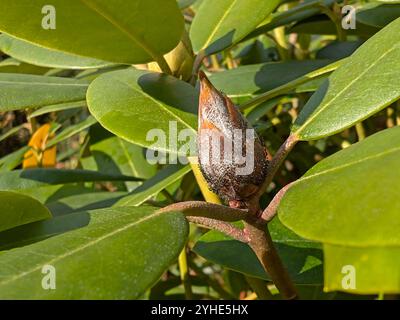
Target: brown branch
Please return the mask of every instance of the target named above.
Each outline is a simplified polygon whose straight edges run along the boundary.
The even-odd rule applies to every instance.
[[[187,220],[191,222],[202,226],[206,228],[216,230],[221,232],[237,240],[246,243],[250,242],[244,231],[236,227],[231,224],[226,222],[204,217],[194,216],[186,216]]]
[[[296,289],[293,284],[288,273],[281,260],[272,241],[271,237],[265,223],[261,222],[257,220],[245,222],[245,233],[249,238],[249,245],[255,253],[265,270],[270,276],[272,280],[282,295],[286,299],[296,299],[298,295]]]
[[[268,166],[268,172],[266,178],[263,183],[263,184],[258,192],[255,196],[258,200],[266,190],[271,183],[273,179],[279,168],[289,153],[293,148],[299,140],[297,136],[291,134],[282,145],[272,159]]]
[[[262,214],[261,217],[262,220],[267,223],[273,219],[277,212],[278,205],[288,189],[292,186],[294,182],[291,182],[282,188],[274,197]]]
[[[181,212],[186,216],[190,216],[207,217],[212,219],[230,222],[239,221],[244,219],[249,215],[247,210],[232,208],[226,206],[200,201],[188,201],[186,202],[181,202],[169,205],[163,208],[158,210],[158,212],[166,212],[177,211]]]

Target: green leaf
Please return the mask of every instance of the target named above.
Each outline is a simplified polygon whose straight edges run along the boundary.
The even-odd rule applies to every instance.
[[[25,146],[15,151],[8,154],[0,159],[0,172],[12,170],[21,164],[23,160],[24,156],[24,155],[30,148],[29,146]]]
[[[9,229],[32,222],[45,219],[52,218],[49,210],[38,201],[28,196],[13,192],[4,191],[0,191],[0,201],[1,205],[0,220],[0,231],[3,231]]]
[[[324,288],[325,291],[333,291],[337,290],[360,294],[395,293],[400,293],[400,247],[370,247],[366,248],[354,247],[347,247],[328,244],[324,244],[324,279],[325,283]],[[354,282],[351,281],[353,275]]]
[[[400,179],[400,127],[394,127],[379,132],[321,161],[311,169],[287,191],[279,206],[279,216],[284,224],[298,234],[306,238],[326,243],[342,245],[365,246],[400,245],[400,221],[399,217],[400,207],[399,197]]]
[[[67,169],[38,168],[34,169],[29,169],[17,170],[6,172],[0,172],[0,190],[20,190],[36,188],[45,186],[78,182],[101,181],[135,181],[142,180],[135,177],[120,175],[113,175],[105,174],[96,171],[82,170],[77,169],[71,170]]]
[[[180,9],[184,9],[191,6],[196,0],[177,0],[178,5]]]
[[[37,44],[43,47],[74,54],[114,62],[131,64],[148,62],[157,59],[174,48],[180,40],[184,25],[183,18],[175,0],[137,0],[133,1],[117,0],[111,2],[107,0],[86,0],[80,1],[54,0],[50,3],[56,10],[56,28],[49,30],[41,27],[41,23],[46,25],[50,19],[49,12],[42,14],[42,8],[50,4],[45,0],[21,0],[17,2],[10,0],[3,0],[1,9],[8,14],[0,16],[0,30],[15,37]]]
[[[188,233],[188,225],[183,215],[177,213],[165,214],[156,213],[153,207],[123,207],[82,213],[80,219],[86,219],[85,226],[21,248],[8,251],[0,255],[0,263],[2,267],[2,272],[0,278],[0,298],[5,299],[127,299],[138,298],[151,286],[156,282],[167,267],[174,261],[185,244]],[[42,285],[42,267],[49,264],[56,269],[56,290],[43,290]]]
[[[349,56],[357,49],[362,45],[363,41],[358,40],[354,41],[334,41],[317,51],[316,56],[317,59],[327,59],[336,60],[345,58]]]
[[[89,110],[102,126],[116,135],[141,146],[179,154],[180,146],[185,143],[177,141],[177,149],[170,145],[167,138],[167,145],[157,137],[153,140],[147,138],[148,131],[156,129],[167,137],[173,137],[183,129],[187,129],[195,138],[197,125],[197,94],[195,89],[189,84],[173,77],[158,73],[132,69],[127,70],[111,72],[99,77],[91,83],[87,95]],[[176,132],[169,127],[176,124]]]
[[[279,102],[282,98],[283,97],[277,97],[260,104],[249,110],[245,110],[248,112],[245,115],[247,120],[252,124],[256,124],[259,119],[263,116],[269,111],[273,109]]]
[[[48,72],[51,69],[47,68],[41,67],[28,64],[24,63],[13,58],[7,58],[0,62],[0,73],[12,73],[31,74],[42,75]]]
[[[278,219],[274,219],[269,225],[271,236],[275,244],[284,263],[295,282],[305,284],[322,284],[322,252],[318,243],[301,238],[283,226]],[[269,280],[271,279],[265,272],[254,253],[248,245],[233,239],[217,231],[209,231],[198,240],[192,250],[209,261],[219,264],[227,268],[253,277]]]
[[[197,54],[201,50],[205,50],[207,55],[220,51],[236,43],[256,28],[279,4],[281,0],[271,0],[267,1],[261,0],[222,0],[218,1],[210,0],[203,0],[199,9],[196,14],[191,26],[190,33],[194,50]]]
[[[54,216],[58,216],[67,214],[79,211],[99,209],[103,208],[110,207],[120,199],[128,194],[127,192],[88,192],[86,193],[73,195],[61,198],[51,202],[47,203],[46,205]]]
[[[83,183],[68,183],[70,184],[65,184],[47,185],[39,187],[28,189],[19,190],[19,192],[32,197],[45,204],[56,201],[60,199],[74,195],[91,193],[94,192],[93,187],[89,185],[85,187]]]
[[[0,112],[29,108],[39,107],[47,105],[84,100],[88,86],[88,83],[78,80],[66,78],[19,74],[14,74],[0,73]]]
[[[127,196],[118,201],[114,206],[136,206],[141,204],[181,178],[191,170],[190,166],[170,165],[159,171],[156,175],[151,178],[147,180],[140,186],[132,192]]]
[[[326,60],[307,60],[303,61],[273,62],[242,66],[233,69],[212,74],[210,80],[216,88],[222,91],[230,97],[243,96],[250,96],[268,91],[283,85],[300,77],[305,75],[310,72],[328,65],[332,61]]]
[[[157,169],[156,165],[152,165],[146,160],[145,151],[142,147],[132,144],[114,135],[107,131],[98,124],[91,127],[89,131],[90,139],[90,156],[82,157],[80,160],[84,169],[95,170],[105,173],[112,174],[122,174],[134,176],[139,178],[148,179],[156,173]],[[117,184],[120,189],[131,191],[139,185],[139,182],[122,182],[121,185]]]
[[[63,131],[58,134],[47,143],[46,147],[49,148],[60,142],[65,140],[84,130],[97,123],[97,120],[93,117],[89,115],[86,119],[76,124],[69,126],[63,130]]]
[[[15,126],[11,128],[7,131],[4,133],[0,135],[0,142],[15,134],[21,129],[25,127],[25,124],[20,124],[22,125]]]
[[[286,33],[310,34],[311,35],[337,35],[337,30],[335,25],[329,18],[325,17],[321,18],[317,17],[312,17],[296,24],[288,29]],[[363,24],[364,23],[357,22],[355,29],[350,29],[346,30],[346,34],[352,36],[358,36],[362,38],[369,38],[380,30],[379,28]]]
[[[271,99],[282,95],[294,92],[302,92],[315,91],[315,87],[319,85],[321,80],[327,77],[327,75],[331,73],[344,63],[345,59],[342,59],[308,73],[284,84],[280,86],[260,94],[248,100],[240,105],[240,110],[246,111],[252,107],[258,105]]]
[[[41,47],[5,34],[1,34],[0,37],[0,50],[6,54],[21,61],[34,65],[53,68],[72,69],[82,69],[99,68],[112,65],[112,63],[99,60],[61,52]]]
[[[400,71],[400,19],[397,19],[366,42],[333,73],[309,100],[297,118],[292,128],[292,133],[296,135],[302,140],[312,140],[331,135],[341,131],[370,116],[397,100],[400,96],[400,89],[396,80]]]
[[[82,101],[78,101],[63,103],[53,105],[49,105],[38,109],[28,115],[28,119],[42,115],[47,113],[56,112],[73,109],[77,108],[81,108],[86,106],[86,102],[87,101],[83,100]]]
[[[0,251],[7,250],[14,248],[23,246],[43,240],[65,232],[83,227],[88,224],[88,216],[86,212],[80,212],[78,213],[62,215],[60,217],[56,216],[54,218],[38,221],[15,227],[11,229],[0,232]]]
[[[357,22],[361,22],[361,23],[375,27],[381,28],[385,26],[400,16],[400,4],[392,4],[368,3],[357,10],[356,15]]]
[[[276,12],[272,14],[264,21],[253,31],[244,39],[249,39],[266,33],[278,27],[291,24],[291,23],[302,20],[309,17],[319,14],[322,10],[316,6],[322,3],[327,7],[330,7],[334,3],[339,1],[336,0],[313,0],[300,3],[294,7],[287,10],[281,11]]]

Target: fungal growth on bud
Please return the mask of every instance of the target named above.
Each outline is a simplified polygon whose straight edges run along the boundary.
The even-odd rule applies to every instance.
[[[265,179],[268,163],[266,149],[254,129],[241,114],[228,97],[216,89],[207,78],[203,71],[199,71],[200,86],[199,109],[198,144],[199,163],[202,172],[212,191],[228,202],[231,207],[245,207],[246,202],[258,191]]]

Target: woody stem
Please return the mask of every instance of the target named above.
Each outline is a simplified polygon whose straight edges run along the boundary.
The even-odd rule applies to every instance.
[[[266,177],[259,191],[256,196],[259,199],[266,190],[271,183],[279,168],[284,161],[286,157],[290,152],[299,140],[297,136],[291,134],[282,145],[272,159],[268,166],[268,172]]]
[[[249,239],[249,243],[248,243],[258,258],[264,269],[270,276],[279,291],[285,299],[296,299],[298,295],[296,289],[293,284],[288,273],[281,260],[273,243],[266,224],[257,219],[252,220],[248,219],[245,222],[245,232]]]
[[[259,191],[252,200],[254,209],[252,210],[254,215],[245,219],[245,227],[244,231],[249,240],[248,244],[253,250],[266,272],[270,275],[272,280],[282,295],[286,299],[296,299],[298,296],[296,289],[287,271],[280,258],[271,238],[268,228],[268,223],[276,213],[276,210],[282,197],[290,185],[286,186],[280,191],[277,194],[262,214],[260,209],[255,210],[254,201],[259,202],[259,199],[269,186],[282,163],[298,141],[297,135],[290,135],[274,156],[269,165],[267,177]]]

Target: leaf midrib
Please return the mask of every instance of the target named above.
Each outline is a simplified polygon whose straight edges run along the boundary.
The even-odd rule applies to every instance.
[[[128,164],[132,172],[133,177],[134,176],[138,176],[139,174],[137,170],[136,170],[128,151],[124,143],[121,138],[117,137],[117,139],[125,157],[126,157]]]
[[[222,23],[226,18],[234,6],[237,0],[234,0],[222,16],[219,22],[218,22],[213,30],[210,34],[208,38],[203,46],[203,49],[208,47],[213,37],[214,37]]]
[[[400,43],[396,44],[390,49],[385,52],[369,66],[361,73],[356,77],[354,79],[329,101],[325,103],[323,107],[320,109],[314,114],[313,114],[299,127],[297,129],[293,134],[298,135],[304,128],[306,126],[311,122],[333,102],[345,92],[358,80],[362,77],[371,69],[376,66],[377,63],[381,60],[387,55],[398,47],[400,47]],[[351,60],[346,64],[341,66],[341,68],[346,68],[348,64],[351,64]]]
[[[133,33],[122,25],[118,23],[118,21],[113,18],[111,14],[103,9],[100,8],[90,0],[80,0],[84,5],[97,14],[106,20],[119,30],[123,32],[127,37],[140,47],[146,52],[155,60],[157,60],[158,54],[145,44],[141,42],[139,38]]]
[[[119,233],[146,221],[158,217],[164,213],[158,212],[154,212],[154,213],[126,225],[91,241],[82,246],[78,246],[78,247],[72,250],[47,261],[48,262],[41,262],[39,266],[33,268],[27,271],[0,282],[0,286],[4,285],[11,282],[15,281],[32,273],[41,269],[43,265],[47,264],[52,265],[62,260],[96,244]]]

